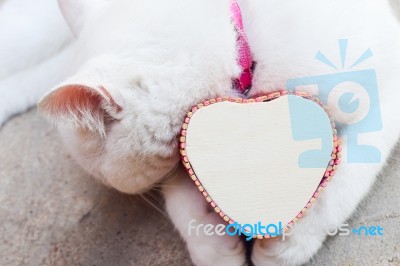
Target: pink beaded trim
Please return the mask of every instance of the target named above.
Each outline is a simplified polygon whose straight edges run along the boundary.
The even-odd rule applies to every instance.
[[[334,120],[328,110],[319,99],[311,96],[304,92],[295,92],[291,93],[281,90],[283,91],[278,91],[254,98],[247,99],[228,97],[220,97],[208,100],[195,106],[193,106],[186,116],[183,123],[179,140],[180,144],[180,148],[181,160],[189,175],[194,182],[198,189],[203,195],[208,203],[213,207],[214,211],[220,215],[223,220],[231,224],[235,222],[231,218],[222,211],[209,195],[194,172],[187,156],[186,147],[186,134],[189,122],[194,113],[199,109],[219,102],[226,102],[226,101],[245,104],[246,103],[250,103],[270,101],[286,95],[290,94],[305,98],[313,101],[320,105],[329,116],[331,123],[333,135],[333,147],[331,159],[318,187],[311,198],[305,206],[283,229],[285,232],[299,220],[303,217],[312,204],[318,197],[319,195],[331,180],[340,162],[341,154],[341,141],[337,135],[337,132]],[[274,237],[267,234],[265,235],[257,235],[253,237],[260,239]]]

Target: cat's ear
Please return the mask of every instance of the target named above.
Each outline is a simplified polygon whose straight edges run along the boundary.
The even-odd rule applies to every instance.
[[[74,126],[87,129],[94,133],[98,133],[103,136],[105,135],[105,125],[112,120],[117,120],[120,113],[123,109],[120,98],[118,102],[116,98],[112,96],[109,91],[102,86],[88,86],[80,84],[70,84],[68,85],[62,85],[49,93],[38,103],[38,111],[50,120],[57,124],[72,123]]]
[[[76,37],[79,36],[81,29],[84,24],[86,19],[89,15],[97,10],[103,6],[108,1],[104,0],[58,0],[59,5],[61,11],[71,30]]]

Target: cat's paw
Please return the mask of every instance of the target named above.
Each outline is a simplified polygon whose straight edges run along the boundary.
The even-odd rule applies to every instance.
[[[189,250],[192,262],[197,266],[223,266],[227,265],[236,266],[242,266],[247,265],[246,262],[244,248],[241,243],[237,242],[227,247],[222,242],[220,246],[208,245],[204,240],[202,243],[198,243],[193,245],[188,245],[188,250]]]
[[[179,166],[171,175],[168,181],[164,183],[163,193],[166,201],[166,209],[172,221],[186,243],[189,254],[193,263],[198,266],[219,265],[223,266],[227,265],[238,266],[246,265],[246,249],[244,243],[237,235],[229,236],[226,232],[224,221],[208,204],[204,199],[203,195],[199,192],[191,179],[187,175],[186,170]]]
[[[194,223],[195,228],[200,228],[201,233],[197,234],[194,229],[189,238],[187,238],[187,247],[193,263],[198,266],[219,265],[241,266],[246,265],[246,258],[245,254],[246,250],[243,241],[238,236],[220,235],[212,234],[214,235],[206,235],[199,225],[202,224],[207,226],[211,225],[215,226],[220,224],[220,218],[215,212],[211,212]]]
[[[305,235],[290,235],[288,239],[284,240],[280,237],[260,240],[256,240],[253,249],[251,258],[255,266],[273,265],[284,265],[291,266],[303,264],[310,260],[315,253],[316,253],[323,243],[318,236],[314,236],[309,234]]]

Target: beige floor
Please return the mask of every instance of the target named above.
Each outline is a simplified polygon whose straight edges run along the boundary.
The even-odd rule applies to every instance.
[[[9,121],[0,131],[0,265],[158,265],[190,265],[190,261],[180,238],[167,218],[140,197],[123,195],[105,188],[95,182],[73,162],[61,145],[54,130],[32,110]],[[311,265],[400,265],[400,171],[399,160],[393,159],[368,199],[365,200],[350,222],[351,227],[363,225],[379,225],[384,227],[384,237],[353,236],[329,238]],[[393,156],[400,159],[400,149]]]

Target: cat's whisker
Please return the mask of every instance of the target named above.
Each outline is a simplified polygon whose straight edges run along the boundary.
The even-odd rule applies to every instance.
[[[145,194],[138,194],[140,198],[144,200],[146,203],[152,207],[158,212],[165,217],[168,217],[167,213],[162,208],[158,206],[150,200],[151,199],[146,198]]]
[[[162,188],[156,187],[152,188],[151,191],[153,191],[157,193],[162,193]]]
[[[159,189],[159,191],[161,191],[165,188],[175,188],[182,187],[185,185],[180,185],[174,184],[162,183],[164,184],[159,184],[155,185],[152,189]]]

